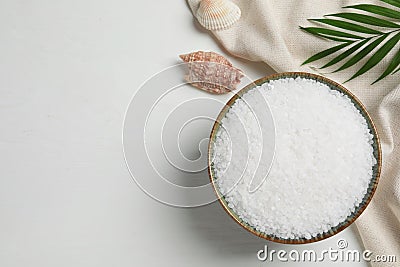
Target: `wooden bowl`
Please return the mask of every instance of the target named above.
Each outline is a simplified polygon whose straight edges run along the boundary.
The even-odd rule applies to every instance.
[[[270,241],[288,244],[304,244],[319,241],[335,235],[349,226],[358,218],[368,205],[375,193],[380,175],[382,162],[381,149],[379,138],[373,122],[370,116],[363,105],[351,92],[341,85],[333,81],[322,76],[303,72],[287,72],[270,75],[255,81],[241,90],[230,99],[219,114],[211,132],[208,150],[208,169],[210,180],[220,203],[225,210],[237,223],[250,232],[260,237]],[[220,126],[220,122],[236,100],[252,89],[272,80],[276,80],[286,78],[296,78],[298,77],[312,79],[329,86],[330,90],[335,90],[347,95],[358,110],[365,119],[373,136],[373,153],[377,161],[373,168],[373,174],[369,184],[368,190],[359,206],[347,217],[347,219],[336,226],[331,228],[328,232],[318,235],[310,239],[301,238],[297,239],[286,239],[264,233],[257,230],[252,226],[244,222],[228,205],[224,197],[215,184],[216,180],[211,160],[212,150],[212,145],[215,140],[216,134]]]

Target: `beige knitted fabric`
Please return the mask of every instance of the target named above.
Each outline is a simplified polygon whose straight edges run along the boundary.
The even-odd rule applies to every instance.
[[[323,40],[310,35],[300,30],[299,26],[310,26],[314,25],[306,20],[310,18],[320,18],[326,14],[341,12],[341,6],[359,3],[378,3],[378,1],[312,0],[251,0],[235,0],[242,12],[240,20],[230,28],[226,30],[212,32],[220,42],[230,53],[239,57],[254,61],[263,61],[278,72],[295,71],[315,72],[308,66],[300,66],[303,61],[315,53],[332,46],[332,42]],[[357,219],[356,224],[366,248],[377,254],[397,255],[397,263],[373,264],[375,266],[399,266],[400,262],[400,73],[389,77],[372,86],[370,85],[384,70],[384,63],[391,59],[391,53],[386,61],[376,67],[371,71],[345,84],[364,104],[371,115],[377,127],[382,144],[383,158],[383,168],[378,188],[373,200],[363,214]],[[348,79],[361,65],[357,65],[344,71],[333,74],[324,74],[329,78],[341,83]],[[195,15],[200,1],[201,0],[187,0],[192,11]],[[311,66],[321,66],[321,62],[317,62]],[[379,5],[385,5],[382,1]]]

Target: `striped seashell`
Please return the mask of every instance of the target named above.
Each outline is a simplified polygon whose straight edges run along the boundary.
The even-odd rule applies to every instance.
[[[181,55],[180,56],[183,61],[188,62],[189,73],[185,77],[186,81],[192,85],[207,92],[217,94],[223,94],[235,90],[237,86],[240,82],[243,75],[242,71],[232,66],[232,65],[225,57],[213,52],[198,51],[193,53]]]
[[[238,21],[241,15],[241,11],[239,7],[231,1],[227,0],[202,0],[196,13],[196,17],[200,24],[205,28],[209,30],[221,30],[226,29],[233,25],[237,21]]]

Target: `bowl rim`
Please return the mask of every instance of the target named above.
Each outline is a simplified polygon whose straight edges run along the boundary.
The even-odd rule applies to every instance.
[[[320,75],[304,72],[283,72],[265,76],[256,80],[247,85],[232,96],[221,110],[215,121],[210,134],[208,148],[208,175],[214,191],[217,196],[218,201],[231,218],[242,227],[253,234],[269,241],[286,244],[306,244],[320,241],[333,236],[342,231],[352,224],[364,211],[371,201],[376,191],[381,173],[382,161],[382,154],[380,141],[376,127],[370,115],[365,107],[357,97],[342,85],[332,80]],[[341,92],[349,97],[352,102],[366,120],[369,128],[372,132],[375,146],[373,144],[373,152],[377,162],[373,167],[373,175],[369,184],[368,190],[359,206],[356,207],[355,211],[350,214],[345,221],[325,232],[309,239],[302,238],[300,239],[285,239],[263,233],[239,219],[236,213],[230,209],[224,199],[224,196],[220,193],[215,184],[215,178],[213,173],[211,156],[212,152],[212,146],[216,133],[220,126],[220,122],[225,115],[229,110],[236,100],[240,98],[250,90],[260,85],[270,81],[285,78],[299,78],[297,77],[315,80],[329,86],[330,90],[335,90]]]

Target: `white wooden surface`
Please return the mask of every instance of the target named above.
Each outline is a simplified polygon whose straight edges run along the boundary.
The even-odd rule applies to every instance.
[[[271,248],[297,249],[312,248],[320,250],[336,247],[338,238],[345,238],[351,248],[362,249],[352,228],[326,241],[303,247],[277,245],[263,241],[244,231],[227,216],[217,203],[197,209],[179,209],[160,204],[143,193],[133,181],[125,165],[121,138],[124,113],[135,90],[151,75],[177,62],[177,54],[197,50],[211,50],[224,53],[209,34],[195,25],[185,1],[164,1],[40,0],[36,1],[2,0],[0,4],[0,160],[0,266],[60,266],[265,266],[256,259],[256,254],[266,243]],[[229,58],[254,79],[273,72],[261,63],[251,63]],[[278,261],[267,266],[280,266]],[[354,262],[346,266],[356,266]]]

